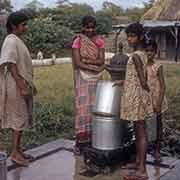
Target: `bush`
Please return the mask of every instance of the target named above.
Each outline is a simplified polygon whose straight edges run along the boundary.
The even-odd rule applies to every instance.
[[[36,19],[34,19],[29,22],[29,29],[28,33],[24,37],[26,45],[27,45],[33,56],[33,58],[36,58],[36,54],[40,49],[43,53],[45,57],[51,57],[54,52],[58,57],[62,52],[64,48],[65,49],[71,42],[74,35],[72,31],[68,28],[64,26],[61,26],[55,23],[55,22],[48,18],[44,19],[38,18]]]

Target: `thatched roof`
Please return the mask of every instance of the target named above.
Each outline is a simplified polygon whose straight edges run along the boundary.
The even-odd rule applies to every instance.
[[[142,18],[144,20],[174,20],[180,20],[180,0],[157,0],[152,8],[147,11]]]

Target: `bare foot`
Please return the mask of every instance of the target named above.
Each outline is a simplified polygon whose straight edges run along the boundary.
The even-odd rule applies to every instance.
[[[136,162],[132,163],[129,163],[125,165],[121,166],[121,169],[137,169],[137,165],[138,166]]]
[[[12,152],[10,156],[11,160],[15,163],[21,166],[23,166],[27,167],[29,165],[29,161],[24,158],[21,153],[17,152]]]
[[[29,160],[31,161],[35,158],[29,154],[25,153],[24,152],[20,150],[21,151],[19,151],[24,158]]]
[[[3,144],[1,142],[0,144],[0,151],[5,151],[5,148]]]
[[[81,154],[80,148],[76,146],[74,146],[74,150],[73,151],[75,156],[80,156]]]
[[[155,161],[156,163],[160,163],[162,160],[161,161],[161,156],[159,152],[157,150],[155,153]]]
[[[125,176],[124,175],[125,179],[140,180],[148,180],[148,176],[147,172],[143,172],[138,170],[138,171],[131,172]]]

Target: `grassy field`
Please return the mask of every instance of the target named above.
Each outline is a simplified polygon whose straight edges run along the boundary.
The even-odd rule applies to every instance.
[[[61,137],[69,138],[73,138],[74,132],[74,102],[73,79],[73,73],[71,64],[64,64],[60,65],[56,65],[47,67],[40,67],[34,69],[34,79],[38,90],[38,94],[35,98],[35,124],[33,128],[24,133],[23,143],[25,148],[30,148],[47,142]],[[164,65],[164,69],[166,81],[167,89],[167,95],[169,103],[169,109],[165,117],[165,121],[168,126],[178,129],[180,129],[180,65],[173,65]],[[10,135],[8,130],[4,132],[4,141],[10,148]],[[105,73],[104,78],[106,79],[109,77]]]
[[[180,130],[180,65],[178,64],[167,64],[169,65],[164,65],[164,69],[166,81],[166,92],[168,99],[168,104],[169,108],[167,112],[165,117],[166,121],[165,121],[169,127],[171,127]]]

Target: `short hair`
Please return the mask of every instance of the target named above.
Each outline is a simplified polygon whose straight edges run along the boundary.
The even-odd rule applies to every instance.
[[[8,17],[6,25],[7,31],[8,33],[12,33],[13,31],[13,27],[12,27],[13,25],[17,27],[19,24],[25,21],[28,21],[28,17],[22,12],[21,11],[18,11],[11,13]]]
[[[95,17],[91,16],[84,16],[82,19],[82,26],[84,27],[90,23],[93,23],[96,27],[96,21]]]
[[[156,53],[157,51],[157,46],[158,48],[157,43],[154,39],[147,39],[149,40],[145,40],[144,48],[145,46],[145,48],[152,47],[155,51]]]
[[[142,34],[143,36],[145,31],[143,25],[138,22],[134,22],[136,23],[129,24],[126,28],[125,30],[126,34],[133,33],[137,35],[139,38]]]

